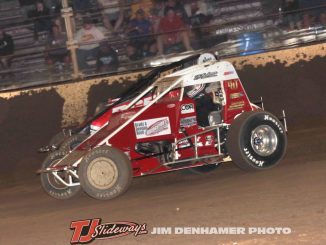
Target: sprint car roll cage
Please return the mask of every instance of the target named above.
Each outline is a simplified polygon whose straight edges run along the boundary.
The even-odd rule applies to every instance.
[[[111,117],[100,127],[75,148],[50,165],[42,168],[38,172],[53,177],[55,181],[68,188],[75,188],[83,181],[79,178],[89,178],[88,173],[81,176],[78,169],[81,163],[85,173],[84,162],[92,158],[92,153],[101,155],[100,151],[103,147],[103,152],[110,152],[109,148],[117,148],[123,155],[121,159],[128,157],[134,177],[176,170],[186,168],[191,168],[231,161],[229,151],[234,152],[231,159],[245,156],[251,164],[250,168],[255,169],[263,168],[266,162],[271,166],[277,163],[284,155],[286,143],[283,126],[277,119],[268,113],[263,113],[259,107],[250,102],[233,65],[226,61],[211,60],[172,73],[162,77],[155,75],[157,79],[140,93],[129,100],[121,100],[111,106]],[[201,116],[196,104],[196,100],[192,98],[186,98],[186,88],[193,87],[199,85],[204,85],[206,94],[209,94],[216,109],[204,115],[209,121],[209,125],[199,125],[195,119]],[[236,127],[241,127],[244,123],[247,127],[252,127],[249,138],[250,151],[245,147],[239,150],[230,145],[226,146],[227,141],[234,145],[243,132],[232,128],[232,124],[240,124]],[[114,196],[111,192],[104,195],[97,193],[93,195],[94,190],[84,184],[83,188],[87,193],[96,198],[103,199]],[[274,156],[277,152],[277,158],[266,161],[262,157]],[[228,140],[230,127],[232,131],[232,139]],[[260,120],[264,123],[261,125],[256,122]],[[170,114],[163,114],[170,109]],[[96,120],[90,123],[91,127]],[[117,150],[115,153],[122,155]],[[142,125],[147,126],[143,130]],[[64,177],[59,173],[65,173]],[[283,143],[280,147],[278,142]]]

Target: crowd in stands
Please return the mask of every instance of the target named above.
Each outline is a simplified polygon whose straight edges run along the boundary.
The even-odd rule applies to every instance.
[[[102,21],[105,30],[95,27],[94,25],[86,27],[84,18],[82,27],[77,33],[77,39],[80,43],[85,42],[92,43],[78,48],[78,60],[79,64],[82,69],[87,68],[87,61],[89,57],[95,57],[99,47],[99,42],[111,36],[122,35],[124,39],[128,40],[125,47],[126,54],[130,62],[158,55],[168,54],[174,52],[189,51],[197,48],[203,36],[200,26],[204,24],[208,24],[211,18],[208,13],[206,1],[198,1],[194,0],[188,1],[166,0],[142,0],[126,1],[98,0],[98,5],[101,10]],[[79,6],[76,2],[74,7],[86,16],[88,11],[82,6],[87,6],[91,3],[88,1],[79,1]],[[87,22],[91,22],[91,18],[88,18]],[[112,57],[106,60],[114,60]],[[90,28],[87,32],[85,28]],[[90,36],[90,31],[94,34]],[[114,49],[108,44],[112,50]]]
[[[301,29],[303,28],[305,29],[317,24],[322,24],[320,25],[326,26],[326,0],[272,0],[274,1],[266,0],[262,0],[262,2],[265,7],[265,12],[268,14],[274,14],[278,12],[282,14],[283,20],[282,24],[289,30]]]
[[[194,36],[189,28],[191,24],[199,26],[204,23],[203,18],[197,18],[197,13],[205,17],[207,13],[207,6],[204,1],[185,1],[185,5],[182,1],[170,0],[124,0],[120,1],[116,0],[73,0],[71,2],[75,15],[77,21],[80,20],[81,24],[76,23],[76,33],[75,37],[79,44],[77,51],[78,66],[82,70],[90,70],[89,59],[96,59],[96,71],[103,71],[104,67],[108,67],[110,63],[113,68],[106,68],[111,71],[116,70],[119,64],[118,55],[114,46],[110,44],[110,37],[121,37],[121,39],[126,40],[124,50],[129,61],[136,61],[152,56],[184,51],[193,49],[190,39],[201,38],[197,28]],[[59,62],[66,66],[71,62],[69,58],[69,52],[65,47],[66,38],[63,32],[63,24],[58,17],[60,14],[61,4],[61,0],[21,0],[21,4],[29,4],[33,3],[34,8],[28,11],[28,16],[34,24],[34,37],[35,43],[42,41],[46,38],[46,62],[50,67]],[[94,14],[95,13],[100,13],[100,18]]]
[[[118,42],[110,42],[117,39],[124,43],[122,50],[125,54],[129,62],[134,62],[159,55],[210,47],[218,42],[211,34],[214,29],[211,26],[216,10],[210,7],[212,3],[220,2],[216,0],[78,0],[69,1],[74,11],[75,23],[75,38],[78,42],[77,56],[79,68],[84,71],[92,69],[89,60],[95,61],[95,72],[108,72],[117,71],[121,62],[116,46]],[[67,38],[65,33],[64,23],[60,15],[61,7],[61,0],[20,0],[21,5],[34,5],[28,11],[27,15],[33,25],[35,43],[44,42],[46,47],[45,54],[45,61],[51,68],[58,62],[65,68],[69,67],[71,61],[69,51],[66,47]],[[260,0],[267,14],[281,14],[283,27],[289,30],[308,28],[316,23],[326,26],[326,8],[313,8],[317,6],[326,5],[326,0]],[[10,35],[0,28],[0,61],[1,69],[10,69],[11,57],[14,52],[14,42]]]

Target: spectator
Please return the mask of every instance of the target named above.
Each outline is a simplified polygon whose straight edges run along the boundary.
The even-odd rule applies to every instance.
[[[301,9],[307,9],[307,10],[303,12],[302,16],[303,22],[303,26],[304,28],[308,28],[310,27],[318,21],[322,23],[324,22],[324,19],[325,9],[321,8],[318,8],[318,6],[326,4],[326,1],[324,0],[313,0],[315,1],[307,0],[299,0],[299,4]]]
[[[129,61],[136,61],[140,60],[144,58],[151,57],[157,55],[158,52],[156,42],[154,39],[153,41],[145,45],[144,50],[138,49],[131,43],[128,43],[126,47],[126,51]]]
[[[135,18],[139,9],[142,9],[144,12],[145,17],[148,18],[151,14],[151,12],[153,8],[153,4],[152,0],[134,0],[131,6],[131,14],[132,18]]]
[[[156,40],[153,39],[152,41],[146,44],[143,50],[143,56],[145,57],[149,57],[156,56],[158,52],[157,45],[157,44]]]
[[[52,67],[53,67],[54,64],[58,63],[67,66],[70,64],[70,56],[69,52],[66,47],[66,42],[67,40],[65,35],[61,32],[60,31],[59,26],[58,26],[54,24],[52,27],[52,31],[47,43],[46,50],[46,60],[48,65]]]
[[[11,57],[14,52],[14,43],[12,37],[8,34],[5,33],[3,29],[0,28],[0,64],[2,69],[9,69],[11,65]]]
[[[140,51],[141,50],[136,49],[133,45],[129,43],[128,45],[127,43],[126,50],[127,56],[130,62],[131,61],[136,61],[142,59],[143,55]]]
[[[282,6],[282,10],[284,14],[284,22],[288,27],[290,30],[294,30],[296,28],[300,29],[301,27],[300,16],[298,12],[300,8],[299,5],[299,0],[283,0]]]
[[[145,45],[152,41],[153,39],[151,35],[152,33],[152,28],[151,24],[149,20],[145,18],[145,14],[143,10],[142,9],[138,9],[136,13],[136,17],[132,19],[129,23],[127,30],[128,35],[131,40],[131,43],[138,49],[143,50]]]
[[[149,18],[152,24],[154,33],[157,34],[158,32],[158,28],[160,21],[164,16],[164,0],[154,0],[152,9]]]
[[[103,40],[104,39],[104,35],[102,31],[101,31],[96,27],[94,25],[91,19],[89,18],[84,18],[82,28],[77,32],[76,37],[77,40],[80,45],[79,49],[77,49],[77,54],[78,64],[80,69],[85,69],[89,68],[88,64],[87,63],[87,59],[90,57],[96,58],[99,47],[99,42]]]
[[[168,10],[172,8],[173,8],[176,14],[177,15],[182,18],[183,22],[187,24],[189,20],[186,12],[184,7],[183,6],[180,1],[172,0],[167,0],[166,5],[165,3],[164,15],[166,15]]]
[[[164,0],[153,0],[153,4],[151,10],[150,10],[148,18],[152,25],[153,29],[153,33],[156,34],[157,34],[158,30],[158,27],[162,18],[164,17]]]
[[[37,41],[39,38],[39,32],[44,32],[42,31],[50,32],[52,23],[51,24],[50,12],[48,8],[44,5],[43,1],[38,0],[35,4],[35,10],[34,10],[29,13],[29,17],[32,18],[34,18],[34,39]]]
[[[194,16],[199,14],[208,15],[208,8],[206,3],[202,1],[195,0],[191,0],[187,4],[186,3],[184,8],[188,17]]]
[[[203,29],[203,25],[208,24],[212,18],[212,16],[208,15],[206,3],[202,2],[199,2],[195,0],[192,0],[191,2],[185,5],[185,7],[187,14],[189,18],[189,23],[191,26],[192,31],[192,35],[193,35],[191,39],[196,43],[193,45],[197,47],[195,48],[209,48],[211,45],[210,34],[208,30],[204,28]]]
[[[72,0],[72,6],[74,13],[73,26],[74,31],[76,27],[76,25],[79,25],[82,21],[84,16],[89,14],[93,9],[93,4],[92,6],[91,0]],[[76,20],[76,24],[75,22]]]
[[[60,32],[64,31],[63,30],[63,22],[62,24],[63,19],[61,17],[61,13],[62,5],[61,0],[45,0],[44,2],[46,7],[47,6],[50,10],[50,14],[53,16],[52,21],[54,24],[58,26]]]
[[[117,71],[117,70],[119,66],[119,62],[117,52],[111,47],[107,41],[104,41],[100,43],[99,52],[98,51],[96,62],[97,72],[102,72],[100,73],[107,72],[112,72]]]
[[[158,30],[163,34],[158,36],[157,40],[158,54],[168,53],[175,52],[180,52],[184,50],[184,48],[187,50],[192,50],[188,34],[184,29],[185,25],[181,18],[175,12],[174,8],[167,8],[165,12],[166,12],[166,16],[161,19]]]
[[[109,30],[114,32],[118,31],[123,21],[124,17],[123,5],[124,1],[112,0],[98,0],[98,3],[102,10],[103,22],[104,26]]]

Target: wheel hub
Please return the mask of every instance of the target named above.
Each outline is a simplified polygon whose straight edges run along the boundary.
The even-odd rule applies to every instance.
[[[102,157],[100,157],[95,159],[89,164],[87,172],[89,182],[92,185],[98,189],[107,189],[113,186],[116,182],[118,178],[118,171],[116,166],[112,160],[108,158]]]
[[[274,153],[277,147],[278,143],[278,141],[276,133],[274,129],[268,125],[263,125],[256,127],[251,133],[251,145],[254,151],[259,155],[264,157],[269,156]]]

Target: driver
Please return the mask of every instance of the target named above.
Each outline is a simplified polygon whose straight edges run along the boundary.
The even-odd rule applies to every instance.
[[[212,98],[206,91],[209,86],[206,85],[208,84],[195,84],[197,85],[190,86],[186,88],[185,89],[185,93],[189,98],[194,99],[195,103],[198,125],[202,127],[206,127],[209,126],[209,122],[208,117],[210,112],[218,110],[217,109],[215,104],[214,106],[214,102]]]

